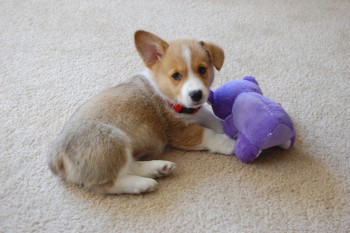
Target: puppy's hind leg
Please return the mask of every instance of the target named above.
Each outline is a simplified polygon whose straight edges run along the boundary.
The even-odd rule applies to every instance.
[[[132,162],[130,167],[129,174],[137,175],[139,176],[151,178],[155,178],[164,176],[168,175],[172,172],[175,167],[175,164],[171,162],[167,161],[159,160],[153,160],[151,161],[134,161]]]
[[[127,163],[116,179],[97,186],[91,187],[92,190],[99,193],[112,194],[139,194],[154,191],[158,187],[158,183],[153,179],[147,177],[143,177],[137,174],[134,174],[133,169],[135,161],[133,159],[131,150],[127,149],[126,150]]]
[[[158,184],[154,179],[133,175],[123,175],[116,180],[109,182],[105,183],[105,184],[93,187],[92,186],[92,190],[99,193],[110,194],[139,194],[153,191],[157,188]]]

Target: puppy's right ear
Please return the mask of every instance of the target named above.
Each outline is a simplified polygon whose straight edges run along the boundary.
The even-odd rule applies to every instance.
[[[134,37],[135,45],[138,52],[147,67],[150,68],[158,61],[163,57],[166,51],[169,46],[168,43],[163,40],[157,36],[149,32],[148,32],[140,30],[135,32]]]

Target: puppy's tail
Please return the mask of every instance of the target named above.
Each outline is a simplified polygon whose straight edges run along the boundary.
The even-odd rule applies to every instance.
[[[66,173],[65,171],[65,167],[63,158],[63,154],[62,152],[54,154],[54,153],[55,152],[51,151],[48,157],[48,165],[53,174],[58,175],[56,176],[64,177]]]

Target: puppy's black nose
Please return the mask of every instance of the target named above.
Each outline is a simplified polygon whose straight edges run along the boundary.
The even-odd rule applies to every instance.
[[[201,100],[203,95],[201,90],[194,90],[196,91],[191,91],[189,94],[189,95],[193,101],[197,102]]]

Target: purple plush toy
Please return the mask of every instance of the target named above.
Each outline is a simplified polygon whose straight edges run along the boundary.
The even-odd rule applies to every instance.
[[[295,129],[290,118],[280,105],[264,96],[254,77],[247,76],[240,80],[236,80],[230,81],[218,88],[215,92],[211,91],[209,101],[213,109],[215,115],[224,121],[224,130],[226,134],[233,138],[237,138],[234,150],[238,159],[244,162],[251,162],[258,157],[262,150],[276,146],[286,149],[290,148],[294,144],[296,137]]]

